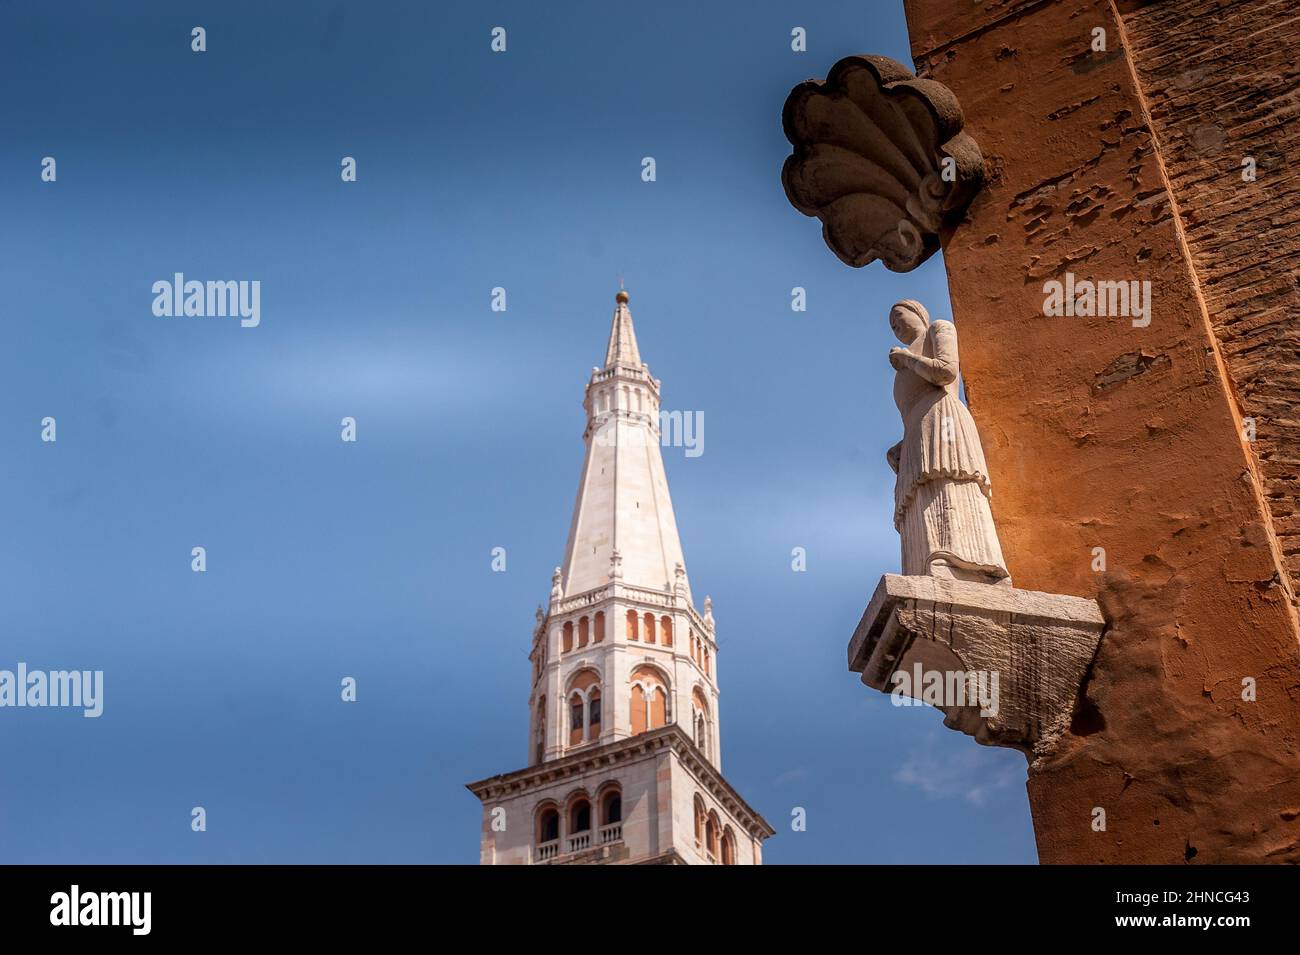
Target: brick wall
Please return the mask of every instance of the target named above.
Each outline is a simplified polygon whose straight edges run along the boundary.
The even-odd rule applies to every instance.
[[[1300,392],[1300,57],[1300,6],[1293,0],[1259,0],[1231,3],[1220,0],[1167,0],[1127,6],[1123,16],[1128,42],[1210,318],[1232,380],[1242,415],[1256,420],[1258,470],[1287,572],[1294,585],[1300,586]],[[1243,181],[1243,159],[1254,158],[1256,180]]]

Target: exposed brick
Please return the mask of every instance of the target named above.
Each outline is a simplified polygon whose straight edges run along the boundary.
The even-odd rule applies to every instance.
[[[1300,555],[1300,523],[1281,519],[1293,513],[1300,459],[1300,204],[1300,65],[1294,53],[1300,32],[1300,9],[1293,0],[1225,4],[1220,0],[1166,0],[1132,9],[1123,16],[1135,65],[1215,332],[1236,389],[1242,415],[1256,418],[1255,453],[1283,555]],[[1242,181],[1242,161],[1247,156],[1257,160],[1257,181]],[[1286,560],[1293,584],[1300,588],[1300,559]]]

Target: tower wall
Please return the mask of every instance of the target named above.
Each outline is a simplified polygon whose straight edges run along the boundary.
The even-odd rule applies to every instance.
[[[614,766],[592,766],[583,771],[550,781],[543,779],[509,795],[485,801],[480,856],[481,864],[534,864],[572,862],[620,863],[653,857],[672,844],[660,830],[661,805],[667,805],[667,793],[661,793],[660,773],[669,756],[653,752]],[[565,810],[573,799],[583,794],[594,800],[604,787],[618,785],[622,794],[621,833],[606,843],[601,835],[610,831],[599,817],[599,804],[592,804],[597,816],[590,831],[591,845],[586,850],[571,851],[568,842],[572,834],[565,820]],[[561,819],[558,848],[553,858],[541,858],[535,831],[538,809],[552,802],[559,806]],[[497,832],[492,828],[495,809],[504,809],[505,829]]]
[[[695,735],[692,698],[697,690],[707,705],[709,732],[703,750],[710,761],[720,769],[719,693],[716,676],[716,641],[700,619],[682,600],[672,600],[669,595],[658,595],[662,603],[637,602],[610,596],[589,603],[584,599],[579,609],[551,613],[545,624],[545,662],[530,698],[530,712],[536,715],[540,698],[546,698],[547,725],[545,759],[553,759],[587,746],[626,738],[633,734],[629,693],[633,671],[644,664],[660,670],[671,693],[670,719],[694,739]],[[567,691],[576,675],[589,667],[601,676],[603,706],[599,737],[571,744]],[[564,624],[572,623],[575,635],[584,616],[593,621],[597,611],[605,613],[606,629],[604,641],[564,651]],[[673,646],[665,646],[658,637],[653,645],[644,640],[644,614],[652,613],[658,627],[666,615],[672,622]],[[626,637],[626,613],[632,609],[641,621],[641,639],[633,641]],[[691,635],[710,652],[708,669],[691,657]],[[614,584],[605,589],[612,595],[617,591]],[[618,620],[617,627],[611,627],[610,620]],[[535,762],[532,748],[528,759]]]
[[[1295,115],[1284,92],[1300,23],[1282,4],[994,0],[977,5],[940,0],[905,0],[918,74],[945,83],[961,102],[967,130],[983,149],[990,178],[944,247],[954,317],[961,331],[966,392],[999,488],[992,505],[1016,585],[1040,591],[1097,596],[1108,622],[1069,736],[1053,758],[1032,765],[1028,792],[1042,862],[1300,862],[1300,656],[1291,569],[1294,466],[1279,467],[1278,436],[1295,433],[1288,402],[1294,397],[1294,263],[1282,258],[1294,245],[1293,173],[1269,164],[1295,135],[1281,130],[1281,118]],[[1044,282],[1069,272],[1090,280],[1151,281],[1151,323],[1139,328],[1126,317],[1044,317]],[[1243,439],[1243,413],[1268,418],[1275,452],[1269,461]],[[1240,178],[1245,151],[1259,153],[1266,185],[1253,189]],[[1269,379],[1293,382],[1284,402]],[[1106,50],[1092,50],[1097,28],[1105,33]]]
[[[762,864],[761,843],[772,831],[723,780],[676,727],[671,726],[541,767],[496,777],[471,785],[483,801],[480,860],[482,864],[616,864],[653,862],[718,865],[724,861],[724,840],[730,839],[729,864]],[[561,818],[557,841],[543,841],[538,839],[538,814],[553,805]],[[589,831],[576,832],[570,827],[569,810],[580,798],[590,801],[594,814]],[[616,786],[621,795],[621,820],[613,823],[601,816],[601,797]],[[710,844],[709,817],[713,819],[712,850]],[[696,813],[703,810],[697,836]]]

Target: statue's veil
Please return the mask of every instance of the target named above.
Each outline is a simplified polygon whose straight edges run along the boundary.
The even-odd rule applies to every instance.
[[[902,309],[910,311],[919,317],[928,330],[930,323],[930,317],[926,308],[918,301],[910,299],[905,299],[895,303],[891,310],[896,309]]]

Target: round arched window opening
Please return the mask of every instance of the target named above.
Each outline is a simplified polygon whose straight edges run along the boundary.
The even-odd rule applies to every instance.
[[[538,842],[543,844],[558,840],[559,836],[559,812],[554,808],[548,808],[541,813],[538,819]]]
[[[589,831],[591,827],[591,810],[590,803],[585,799],[581,799],[572,806],[570,814],[570,832],[577,833]]]
[[[601,816],[603,826],[621,822],[621,792],[613,791],[604,796]]]

